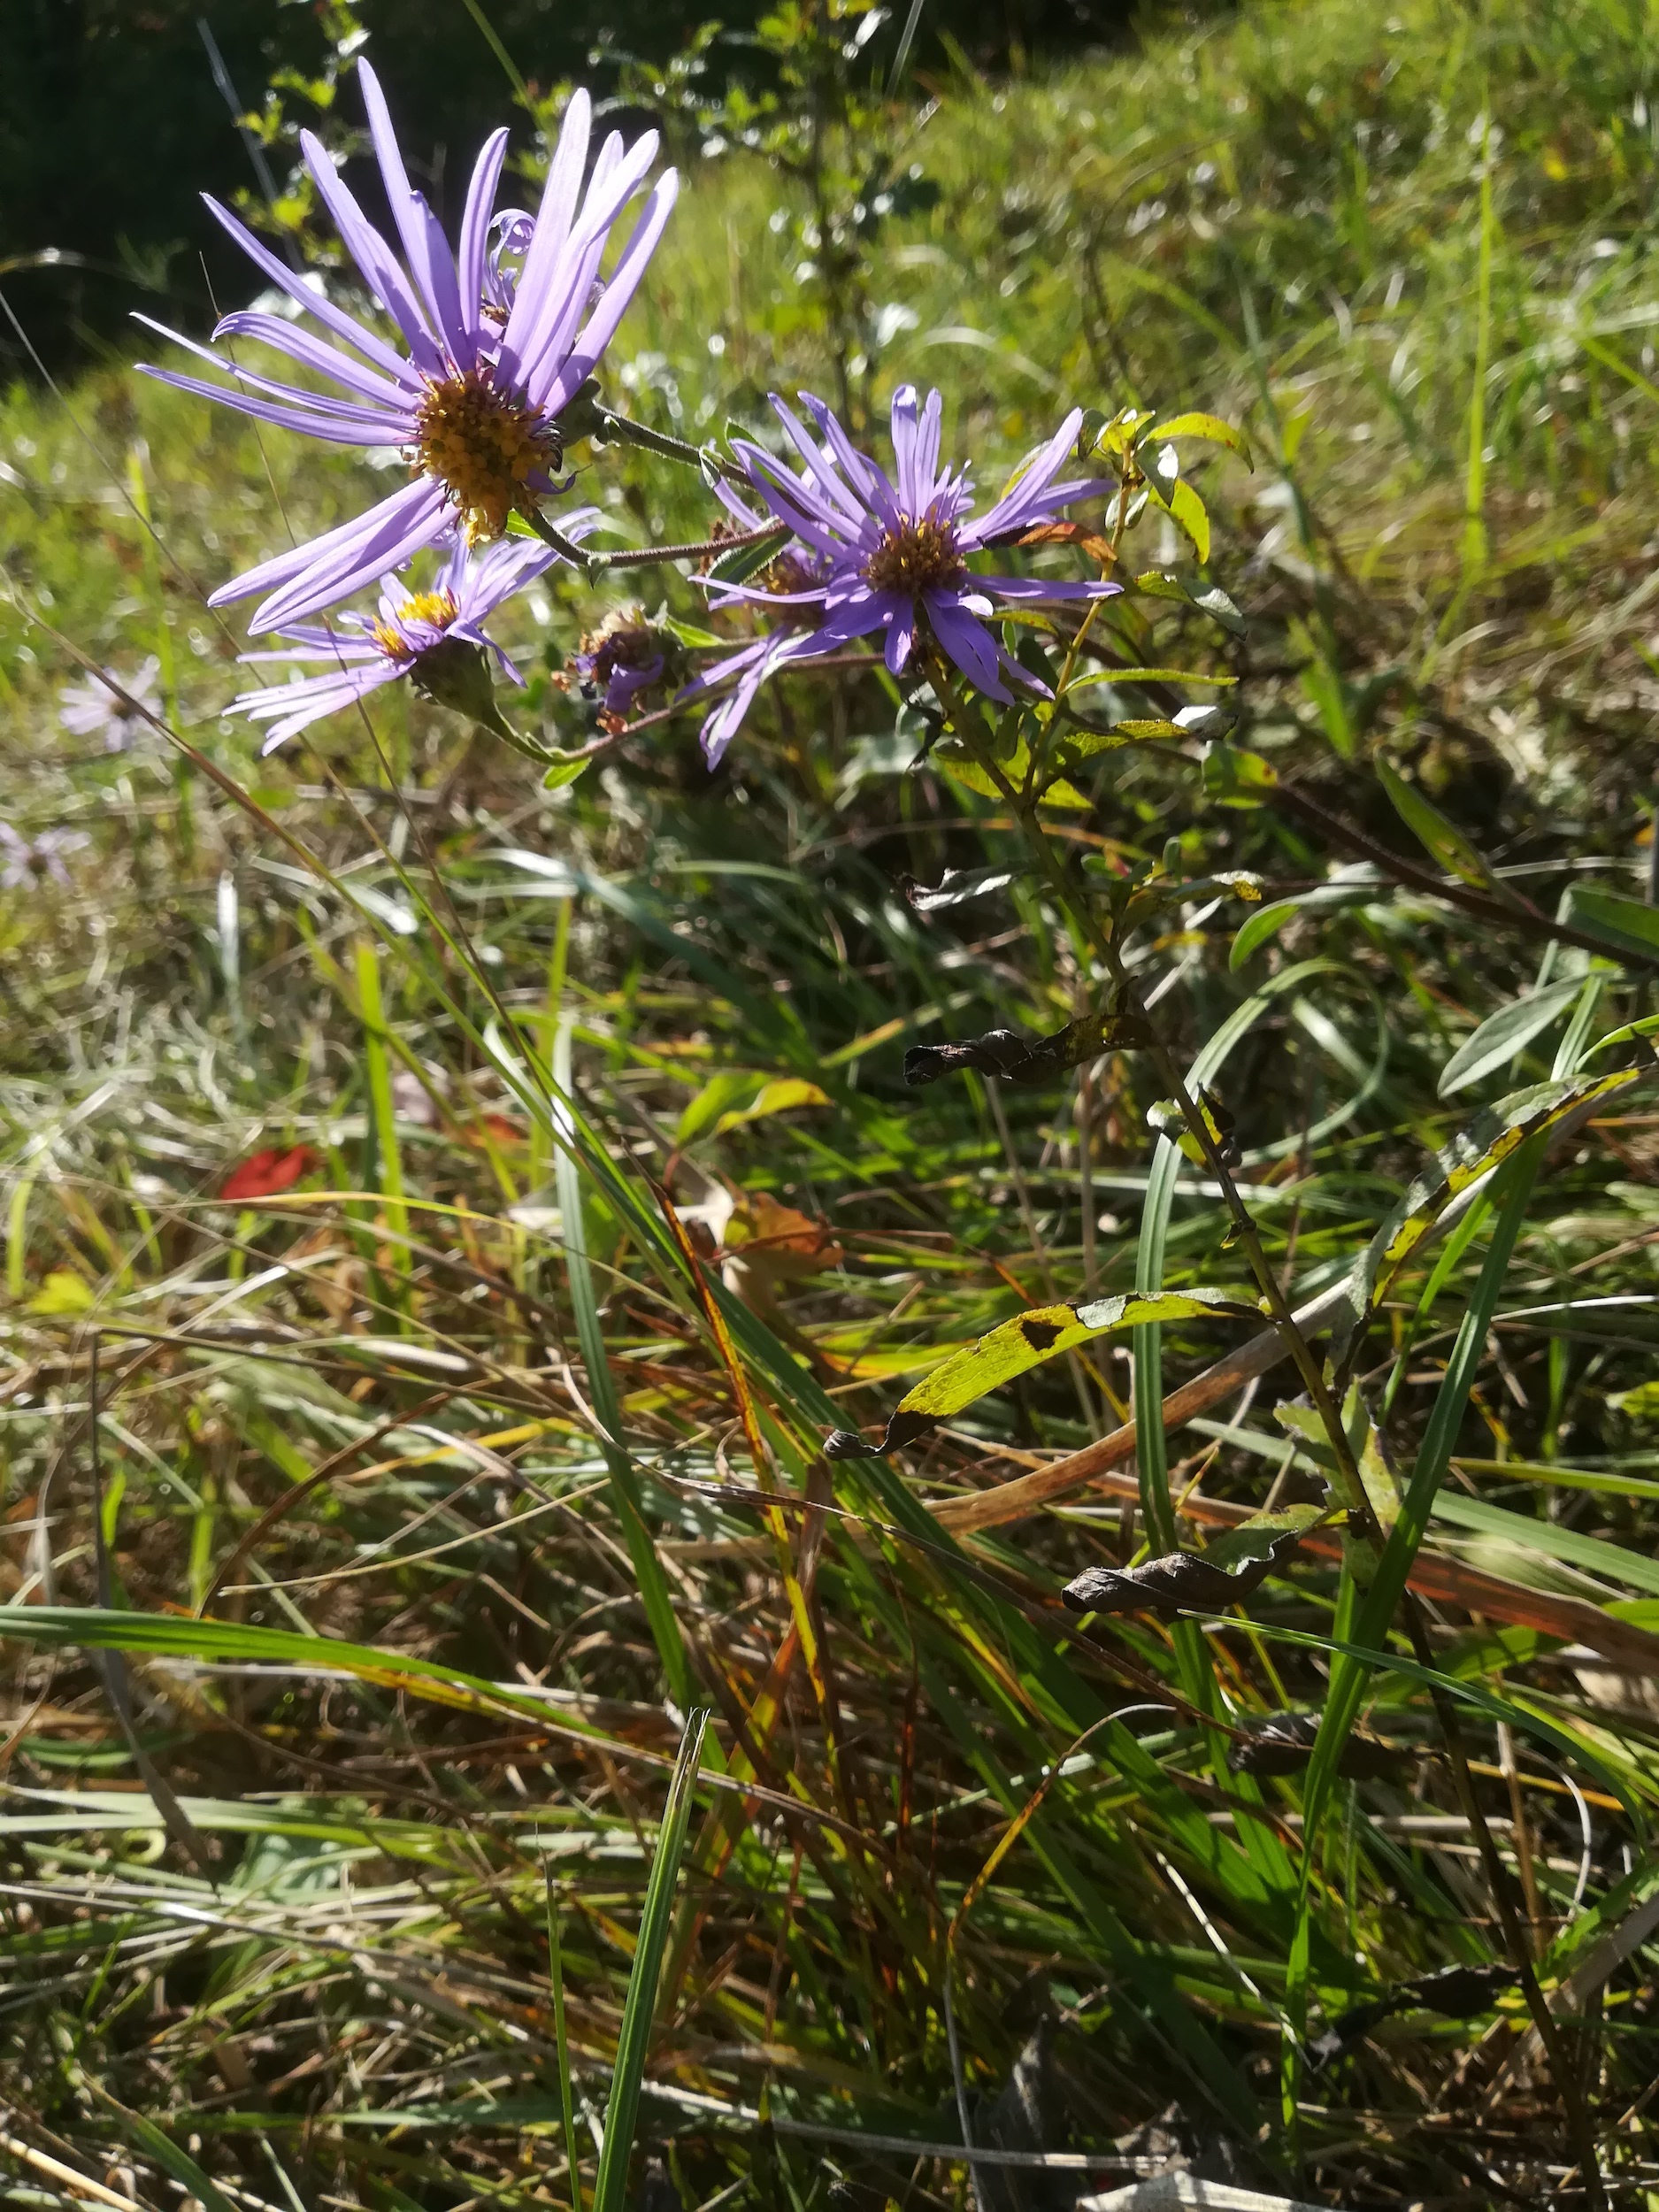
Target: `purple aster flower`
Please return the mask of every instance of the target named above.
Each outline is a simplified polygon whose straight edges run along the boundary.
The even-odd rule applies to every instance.
[[[491,250],[492,209],[509,134],[499,129],[482,148],[468,190],[455,253],[423,196],[411,188],[379,82],[365,62],[358,65],[375,151],[403,254],[401,258],[366,219],[319,141],[303,133],[306,165],[369,290],[397,326],[402,350],[315,291],[211,197],[208,208],[265,274],[350,353],[280,316],[250,309],[223,319],[214,336],[254,338],[333,380],[347,396],[329,396],[250,373],[182,338],[176,341],[233,377],[239,389],[151,367],[148,373],[262,420],[342,444],[404,449],[416,479],[361,516],[257,566],[211,595],[214,604],[267,593],[252,618],[254,631],[282,629],[395,569],[459,525],[471,542],[501,536],[512,512],[564,490],[561,415],[595,368],[643,276],[678,191],[672,170],[658,180],[608,279],[598,279],[612,223],[640,189],[659,144],[651,132],[628,148],[614,132],[601,147],[583,193],[592,118],[588,95],[578,89],[568,106],[535,219],[509,211]]]
[[[11,824],[0,818],[0,889],[34,888],[44,877],[66,888],[71,880],[63,856],[86,846],[88,841],[84,833],[58,829],[46,829],[31,839],[23,837]]]
[[[685,701],[735,675],[738,686],[707,720],[702,740],[710,767],[721,757],[762,683],[780,668],[881,631],[887,668],[897,676],[910,666],[918,634],[942,650],[979,693],[1006,704],[1012,699],[1003,675],[1044,696],[1048,687],[1006,653],[986,623],[1002,604],[1100,599],[1121,589],[1117,584],[981,574],[968,569],[968,557],[1014,540],[1067,507],[1110,488],[1090,480],[1055,480],[1076,442],[1083,413],[1075,409],[1003,495],[983,515],[974,516],[970,473],[939,466],[942,398],[935,389],[921,405],[915,388],[905,384],[894,392],[890,419],[897,482],[855,447],[821,400],[801,394],[824,442],[816,442],[797,416],[774,394],[771,402],[804,469],[797,471],[747,440],[733,443],[749,481],[776,520],[787,525],[816,563],[817,581],[776,589],[716,585],[728,598],[770,603],[816,626],[757,640],[709,668],[680,695]]]
[[[146,724],[146,718],[101,682],[65,685],[59,692],[60,723],[72,734],[83,738],[101,736],[110,753],[123,752]],[[159,659],[154,655],[148,657],[135,676],[122,678],[113,670],[106,672],[138,705],[159,712]]]
[[[488,717],[488,656],[514,684],[523,680],[514,663],[481,626],[492,612],[559,557],[549,547],[515,538],[475,555],[457,539],[434,585],[424,591],[396,574],[383,579],[377,616],[342,613],[336,631],[322,624],[286,624],[280,633],[299,649],[244,654],[246,663],[325,661],[324,672],[242,695],[230,710],[274,725],[261,750],[266,754],[322,717],[356,703],[379,687],[408,678],[429,695],[483,719]],[[601,519],[597,510],[587,509],[569,517],[565,526],[580,540]]]

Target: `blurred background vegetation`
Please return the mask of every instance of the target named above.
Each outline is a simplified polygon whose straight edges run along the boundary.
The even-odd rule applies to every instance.
[[[1056,832],[1087,871],[1157,877],[1161,925],[1137,942],[1137,976],[1183,1055],[1234,1025],[1218,1078],[1270,1251],[1300,1296],[1338,1277],[1442,1142],[1513,1087],[1647,1018],[1655,934],[1659,17],[1643,0],[1341,0],[1147,18],[902,9],[759,14],[701,42],[692,20],[365,0],[358,17],[275,4],[207,12],[236,93],[263,117],[273,211],[212,77],[193,11],[10,0],[0,76],[0,1109],[4,1114],[2,1591],[39,1624],[9,1624],[0,2063],[12,2147],[58,2158],[148,2208],[571,2203],[560,2088],[596,2116],[611,2075],[666,1770],[691,1686],[772,1796],[703,1800],[665,1967],[634,2202],[962,2205],[961,2162],[891,2145],[1091,2153],[1093,2186],[1138,2161],[1345,2207],[1593,2200],[1567,2111],[1590,2111],[1617,2202],[1651,2204],[1659,1870],[1659,1119],[1639,1094],[1553,1157],[1518,1240],[1425,1549],[1422,1601],[1573,2075],[1564,2097],[1520,2005],[1494,1893],[1409,1646],[1369,1714],[1312,1872],[1311,2043],[1283,2076],[1302,1785],[1293,1754],[1234,1763],[1275,1710],[1311,1714],[1338,1577],[1313,1549],[1202,1639],[1143,1619],[1081,1649],[1056,1594],[1083,1567],[1127,1562],[1141,1539],[1132,1473],[956,1548],[922,1506],[976,1499],[1113,1429],[1131,1393],[1116,1353],[1002,1392],[896,1467],[838,1466],[835,1503],[791,1587],[748,1478],[831,1496],[815,1441],[832,1422],[872,1425],[946,1353],[1033,1302],[1134,1285],[1149,1207],[1151,1077],[1108,1055],[1084,1086],[910,1088],[904,1048],[999,1025],[1051,1031],[1079,1010],[1087,955],[1010,856],[1008,825],[868,673],[777,687],[716,777],[693,728],[657,726],[550,792],[506,749],[389,694],[372,728],[346,718],[262,761],[235,719],[240,632],[204,595],[385,485],[375,462],[304,446],[139,379],[123,317],[134,302],[195,333],[255,281],[207,240],[203,187],[237,198],[297,251],[326,251],[292,164],[314,115],[349,157],[360,27],[441,197],[488,126],[510,117],[533,196],[538,129],[591,44],[607,97],[662,120],[687,191],[606,367],[629,412],[686,438],[764,422],[764,394],[806,383],[876,438],[893,384],[938,382],[951,441],[991,489],[1070,405],[1204,408],[1245,428],[1193,469],[1214,530],[1206,554],[1151,510],[1133,566],[1176,580],[1113,605],[1111,649],[1131,664],[1237,680],[1240,737],[1317,810],[1233,807],[1171,749],[1094,763]],[[1493,1234],[1488,1213],[1402,1277],[1364,1386],[1409,1464]],[[1187,1540],[1317,1486],[1274,1412],[1282,1376],[1171,1439]],[[626,600],[565,572],[503,631],[532,680],[520,710],[550,741],[588,735],[572,654]],[[1553,943],[1449,895],[1467,849],[1424,849],[1371,771],[1380,756],[1544,918],[1624,915],[1623,945]],[[696,475],[608,454],[584,483],[645,537],[708,520]],[[78,654],[147,684],[221,782],[151,731],[65,726]],[[1194,1178],[1163,1205],[1171,1284],[1238,1281],[1217,1210]],[[503,1037],[546,1058],[563,1033],[588,1174],[502,1074]],[[150,1621],[129,1731],[87,1654],[89,1609],[129,1605]],[[644,1177],[721,1255],[723,1346]],[[982,2174],[980,2212],[1076,2202],[1079,2170]],[[654,1537],[683,1653],[641,1599],[618,1453]],[[1171,1329],[1166,1386],[1200,1370],[1214,1333]],[[985,895],[922,909],[945,870],[990,869]],[[555,2002],[543,1886],[552,1873],[569,2019]],[[202,1855],[168,1832],[151,1775],[187,1808]],[[691,579],[660,586],[672,612],[707,617]]]
[[[703,50],[712,82],[765,82],[774,73],[752,38],[764,0],[745,0],[711,23],[697,0],[497,0],[482,27],[460,0],[366,0],[351,11],[311,0],[8,0],[0,88],[0,263],[51,250],[79,262],[14,280],[12,295],[35,345],[53,362],[103,341],[126,346],[125,317],[135,303],[197,330],[245,280],[236,255],[198,204],[204,190],[227,201],[254,184],[235,113],[263,109],[269,88],[305,121],[365,34],[399,95],[400,129],[411,173],[442,216],[463,186],[473,153],[512,98],[495,43],[511,56],[528,92],[542,100],[577,76],[612,99],[626,81],[649,109],[652,88],[707,27],[718,33]],[[1127,35],[1129,0],[954,0],[949,10],[925,9],[915,57],[921,70],[1035,65]],[[890,57],[908,10],[888,10],[881,50]],[[0,366],[19,360],[17,333],[0,330]]]

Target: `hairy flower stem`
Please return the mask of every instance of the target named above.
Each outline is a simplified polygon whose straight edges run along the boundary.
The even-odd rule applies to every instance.
[[[1233,1229],[1272,1320],[1321,1419],[1337,1462],[1340,1494],[1356,1535],[1375,1541],[1378,1532],[1351,1444],[1320,1363],[1297,1324],[1261,1241],[1259,1233],[1177,1062],[1148,1023],[1151,1052],[1162,1082],[1172,1094],[1222,1194]],[[1116,946],[1084,903],[1075,901],[1051,845],[1043,833],[1031,793],[1014,789],[990,751],[979,718],[956,693],[941,656],[934,654],[929,674],[946,708],[951,728],[962,739],[1011,810],[1062,910],[1083,933],[1110,979],[1117,1002],[1125,1012],[1146,1021],[1145,1011]]]
[[[618,417],[602,407],[595,409],[597,423],[595,434],[607,441],[629,444],[658,456],[699,470],[702,473],[724,479],[729,472],[712,447],[701,448],[626,418]]]
[[[632,551],[608,553],[584,549],[562,534],[532,503],[526,503],[518,511],[537,536],[579,570],[592,575],[617,569],[657,565],[685,559],[715,557],[777,536],[777,525],[770,524],[760,529],[714,540],[648,548]]]

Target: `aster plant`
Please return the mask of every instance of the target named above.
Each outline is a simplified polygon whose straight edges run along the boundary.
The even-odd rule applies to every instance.
[[[583,89],[572,96],[534,221],[511,210],[493,237],[494,204],[509,136],[495,132],[477,157],[454,250],[424,197],[411,187],[380,85],[365,61],[358,65],[375,152],[402,254],[373,226],[316,137],[303,134],[305,163],[369,293],[386,306],[399,343],[328,300],[265,248],[231,212],[209,197],[206,205],[260,271],[337,345],[299,321],[252,308],[223,318],[214,339],[255,339],[331,380],[344,396],[326,396],[261,376],[151,324],[229,374],[230,386],[151,366],[147,373],[264,422],[344,445],[403,451],[414,480],[316,540],[273,557],[213,593],[214,605],[264,594],[250,623],[255,632],[276,630],[341,601],[458,529],[470,544],[502,537],[515,512],[538,522],[542,501],[563,495],[568,411],[584,391],[642,279],[676,198],[677,175],[669,170],[654,185],[613,267],[601,277],[612,225],[642,187],[658,150],[655,132],[627,146],[616,132],[603,142],[584,187],[592,127],[591,100]]]

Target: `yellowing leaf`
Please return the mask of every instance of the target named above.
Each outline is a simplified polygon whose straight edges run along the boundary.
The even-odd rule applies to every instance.
[[[829,1106],[833,1101],[817,1084],[802,1078],[784,1078],[767,1083],[749,1106],[725,1112],[715,1124],[714,1133],[718,1135],[780,1112],[806,1106]]]
[[[95,1303],[95,1294],[91,1287],[80,1274],[71,1269],[62,1268],[49,1271],[40,1291],[29,1302],[28,1311],[37,1315],[50,1317],[85,1313]]]
[[[888,1421],[881,1443],[872,1446],[852,1432],[837,1432],[825,1446],[831,1457],[878,1456],[925,1435],[936,1425],[1031,1368],[1102,1336],[1140,1325],[1198,1318],[1260,1317],[1258,1304],[1218,1290],[1197,1289],[1186,1293],[1125,1294],[1081,1305],[1064,1303],[1031,1310],[1002,1324],[936,1368],[905,1396]]]

